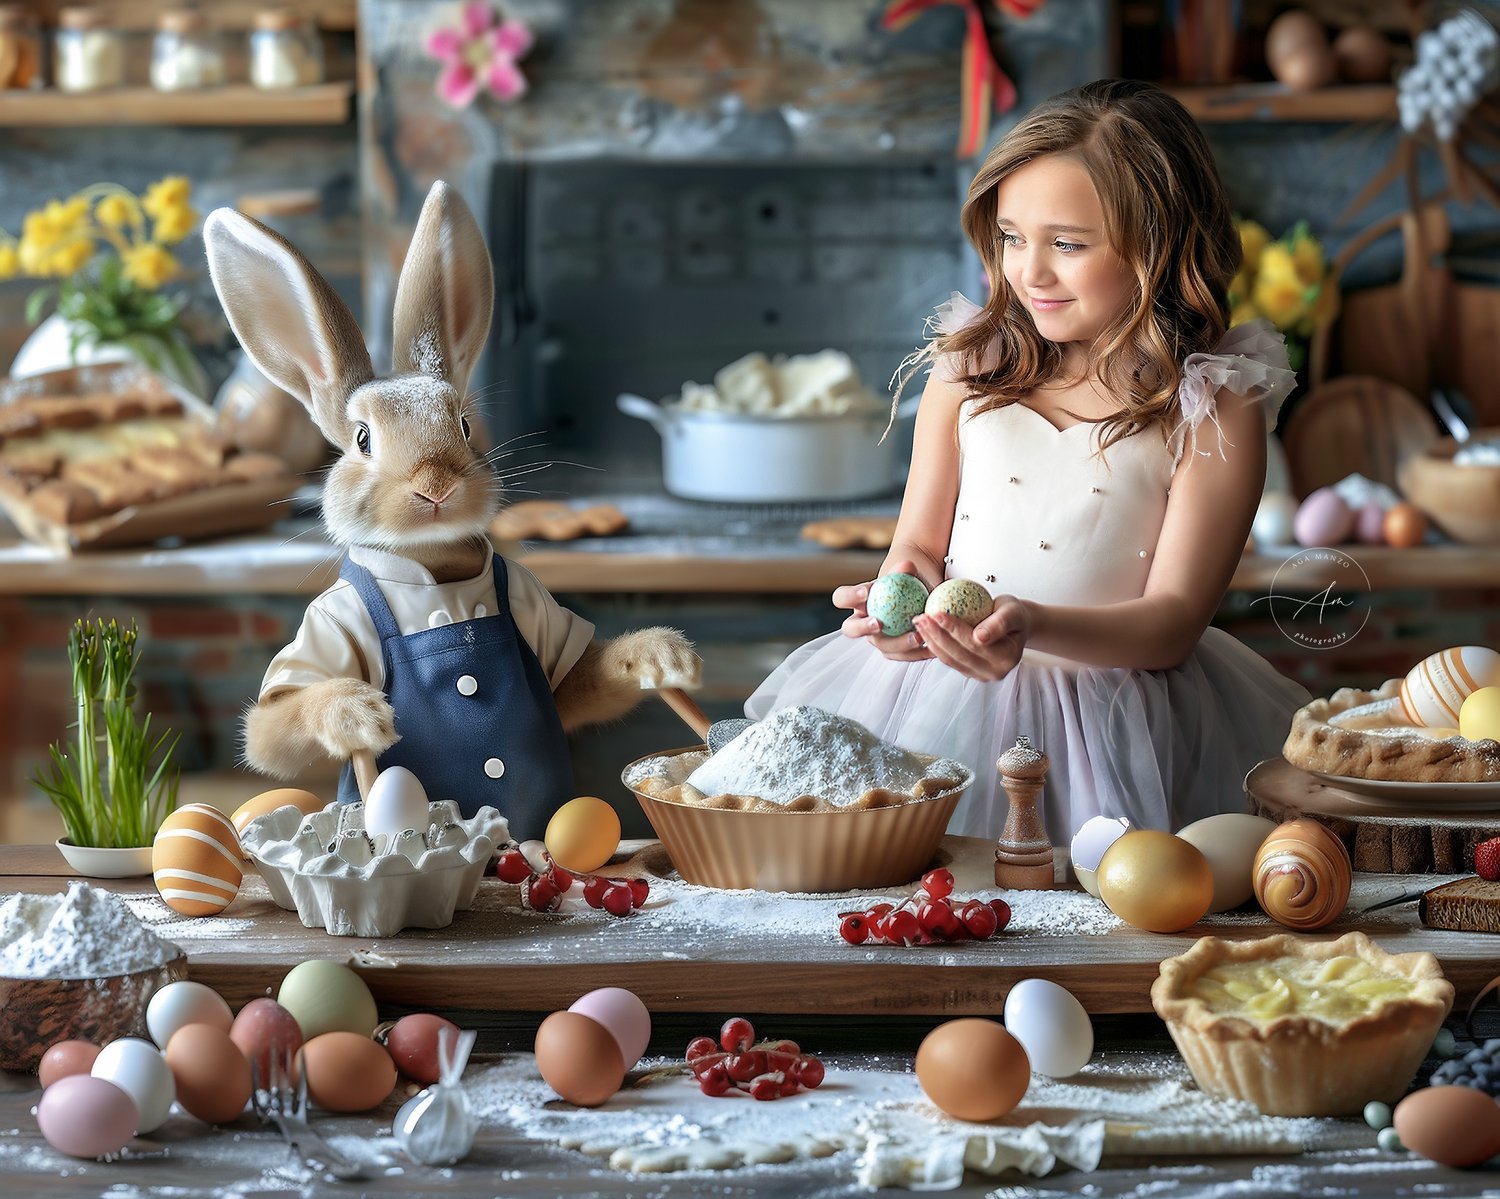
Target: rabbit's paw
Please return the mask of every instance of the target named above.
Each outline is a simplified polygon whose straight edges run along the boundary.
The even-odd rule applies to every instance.
[[[355,750],[367,749],[378,758],[399,739],[394,727],[394,712],[385,694],[369,683],[354,678],[336,678],[310,685],[303,700],[309,707],[311,729],[315,739],[334,760],[348,760]]]
[[[607,655],[611,672],[623,680],[632,680],[642,689],[658,689],[666,687],[697,687],[701,678],[701,660],[693,651],[692,644],[678,630],[662,627],[653,627],[624,634],[610,642]]]

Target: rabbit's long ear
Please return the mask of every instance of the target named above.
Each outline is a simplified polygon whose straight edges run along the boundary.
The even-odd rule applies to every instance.
[[[335,446],[346,447],[352,433],[345,404],[352,390],[374,378],[369,352],[353,315],[317,270],[279,234],[231,209],[219,208],[205,219],[203,234],[212,281],[226,315],[240,343],[263,374],[305,404],[321,431]]]
[[[494,304],[493,276],[488,251],[471,211],[458,193],[440,180],[433,184],[424,204],[399,280],[394,307],[394,369],[398,372],[422,372],[442,377],[462,394],[488,335]]]

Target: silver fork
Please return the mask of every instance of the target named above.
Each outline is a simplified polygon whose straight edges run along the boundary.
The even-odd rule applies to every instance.
[[[263,1122],[275,1124],[284,1138],[309,1168],[342,1180],[364,1178],[364,1169],[339,1155],[310,1126],[307,1119],[307,1090],[306,1071],[299,1052],[296,1086],[292,1085],[292,1055],[273,1045],[269,1063],[269,1077],[263,1086],[259,1074],[259,1058],[252,1059],[252,1107]]]

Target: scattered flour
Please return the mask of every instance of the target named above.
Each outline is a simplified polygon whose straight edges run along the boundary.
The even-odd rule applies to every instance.
[[[874,787],[909,793],[923,777],[970,779],[971,771],[954,761],[911,752],[879,738],[858,722],[812,706],[795,706],[781,710],[755,724],[694,770],[687,781],[706,795],[731,794],[756,796],[783,805],[807,793],[836,806],[849,806]]]
[[[0,902],[0,975],[19,978],[87,979],[135,972],[163,965],[183,952],[176,944],[163,940],[140,922],[119,896],[75,880],[64,895],[15,894]]]

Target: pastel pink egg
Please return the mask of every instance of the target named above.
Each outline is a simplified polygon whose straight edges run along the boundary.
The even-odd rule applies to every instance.
[[[47,1142],[59,1152],[76,1158],[93,1159],[118,1152],[133,1139],[139,1117],[135,1103],[123,1089],[103,1079],[81,1074],[62,1077],[45,1090],[37,1107],[38,1126]]]
[[[1337,545],[1347,540],[1355,528],[1356,518],[1354,511],[1332,487],[1317,489],[1304,499],[1294,518],[1293,531],[1298,543],[1307,547]]]
[[[625,989],[610,987],[589,992],[573,1003],[568,1010],[590,1018],[607,1029],[618,1045],[627,1071],[633,1068],[645,1051],[650,1039],[651,1025],[650,1014],[643,1002],[633,993]]]
[[[1385,544],[1384,524],[1385,518],[1385,510],[1378,501],[1372,500],[1361,506],[1356,515],[1355,535],[1361,543],[1375,545]]]

